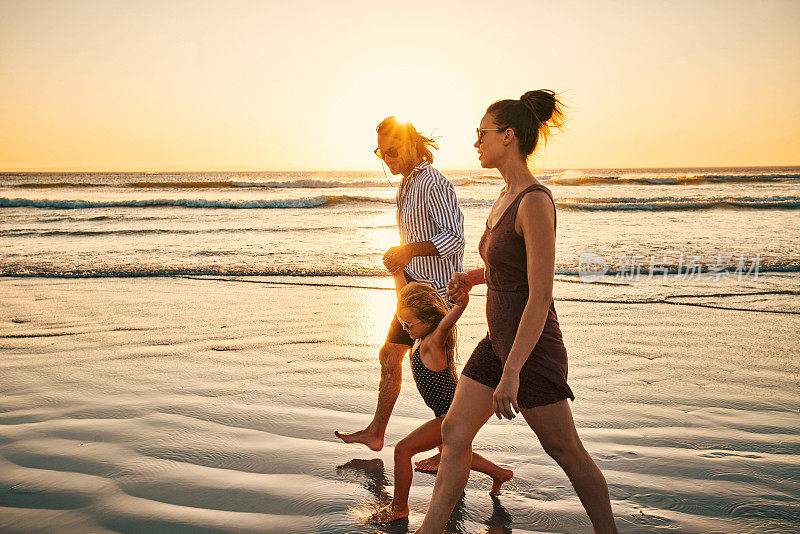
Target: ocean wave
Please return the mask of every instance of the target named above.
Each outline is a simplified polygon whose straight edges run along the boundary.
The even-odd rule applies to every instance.
[[[503,181],[502,176],[498,175],[480,175],[478,176],[474,176],[469,178],[471,183],[490,183],[495,184]],[[543,176],[536,176],[540,180],[548,178]]]
[[[42,183],[31,182],[14,184],[7,187],[34,189],[46,189],[69,188],[82,188],[105,187],[109,187],[109,185],[105,184],[85,182],[46,182]]]
[[[332,195],[312,197],[263,200],[160,199],[132,200],[64,200],[46,199],[0,198],[0,208],[32,207],[36,208],[63,209],[122,208],[175,207],[217,209],[282,209],[315,208],[332,205],[373,203],[394,206],[395,202],[393,198],[352,195]],[[556,200],[556,204],[560,209],[573,210],[618,211],[636,210],[651,211],[674,210],[696,210],[716,208],[781,209],[800,209],[800,196],[767,196],[763,197],[657,197],[645,198],[629,197],[569,198]],[[463,198],[459,202],[461,206],[470,207],[491,206],[493,199]]]
[[[660,265],[653,269],[652,277],[667,275],[693,276],[699,274],[714,276],[719,273],[721,277],[727,276],[736,277],[736,273],[738,258],[733,258],[728,265],[715,266],[707,264],[700,265],[691,268],[686,265]],[[761,257],[757,267],[758,273],[783,273],[800,272],[800,259],[770,260],[766,261]],[[562,276],[581,276],[586,273],[577,268],[557,268],[554,274]],[[621,272],[613,268],[609,268],[604,271],[605,276],[626,278],[633,275],[629,272]],[[641,276],[646,277],[651,276],[650,268],[645,264],[638,267],[636,272]],[[743,258],[745,262],[745,269],[753,267],[751,258]]]
[[[800,179],[799,173],[747,174],[679,174],[675,175],[657,174],[626,174],[615,176],[582,175],[578,173],[565,173],[560,175],[553,176],[548,178],[542,177],[548,184],[566,186],[613,185],[693,185],[707,183],[747,183],[770,182]]]
[[[128,207],[140,208],[155,207],[175,207],[225,209],[279,209],[314,208],[329,205],[345,203],[372,203],[395,204],[394,199],[375,197],[338,195],[340,196],[327,196],[265,200],[218,200],[196,199],[161,199],[97,201],[91,200],[67,200],[0,198],[0,208],[30,207],[56,209],[80,209]]]
[[[0,237],[93,237],[116,236],[163,235],[186,235],[223,234],[227,233],[240,234],[251,232],[265,233],[284,232],[329,232],[333,230],[352,229],[353,225],[339,225],[337,226],[296,226],[263,228],[252,227],[189,229],[167,229],[155,228],[133,229],[103,230],[52,230],[28,228],[0,230]],[[374,225],[372,226],[359,226],[360,229],[395,229],[396,225]]]
[[[338,276],[365,277],[388,276],[385,269],[373,268],[343,269],[339,268],[325,269],[304,269],[264,268],[260,269],[211,267],[183,268],[177,267],[140,267],[118,268],[78,269],[59,269],[32,267],[0,266],[0,276],[13,277],[69,278],[125,278],[191,276],[281,276],[304,277],[329,277]]]
[[[0,265],[0,276],[13,277],[77,278],[130,277],[210,276],[225,276],[270,277],[279,276],[302,277],[333,277],[337,276],[360,277],[388,277],[385,269],[367,266],[298,268],[294,269],[277,267],[247,268],[232,268],[212,266],[202,267],[174,267],[145,266],[89,269],[60,269],[42,266]],[[763,262],[758,267],[758,274],[771,273],[793,273],[800,272],[800,260],[794,260]],[[573,278],[580,278],[582,271],[572,267],[563,267],[555,269],[555,275],[563,277],[568,281]],[[667,275],[685,275],[694,273],[687,273],[685,267],[667,266]],[[227,255],[231,251],[200,251],[197,256],[212,256]],[[605,273],[606,278],[622,277],[626,282],[625,273],[619,273],[613,269],[608,269]],[[727,266],[727,274],[735,278],[735,265]],[[706,265],[697,272],[713,275],[718,271],[709,271]],[[644,266],[638,274],[645,277],[650,273]],[[659,270],[652,276],[663,276],[663,271]]]
[[[216,189],[243,188],[289,189],[382,188],[397,189],[399,182],[387,180],[337,180],[315,179],[279,180],[249,180],[237,178],[231,178],[226,180],[191,180],[159,181],[143,180],[119,184],[111,183],[79,182],[27,182],[8,185],[7,187],[26,189],[94,188],[118,188],[116,187],[147,189]],[[472,184],[473,180],[467,177],[461,177],[448,180],[455,186],[463,186]]]
[[[334,180],[306,179],[275,181],[261,181],[234,179],[229,179],[222,181],[138,181],[125,184],[127,187],[168,189],[175,188],[278,188],[301,189],[359,188],[397,188],[400,183],[387,180]],[[449,181],[455,186],[467,185],[471,183],[470,178],[454,178]]]
[[[770,196],[766,197],[713,197],[707,198],[685,197],[662,197],[646,198],[624,197],[584,198],[555,201],[559,208],[573,210],[601,210],[616,211],[639,210],[649,211],[678,210],[701,210],[715,208],[783,209],[800,209],[800,197],[790,196]]]

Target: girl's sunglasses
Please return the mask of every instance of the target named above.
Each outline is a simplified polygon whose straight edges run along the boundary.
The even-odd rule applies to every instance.
[[[398,156],[398,152],[397,148],[388,150],[384,152],[379,147],[374,150],[375,155],[384,161],[387,157],[390,158],[395,158]]]
[[[407,330],[410,329],[417,324],[421,323],[423,321],[419,320],[418,321],[411,323],[406,323],[403,321],[398,318],[400,317],[395,316],[402,327]]]

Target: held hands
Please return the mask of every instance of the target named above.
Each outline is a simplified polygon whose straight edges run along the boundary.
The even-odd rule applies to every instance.
[[[387,270],[394,274],[405,268],[409,263],[413,257],[408,247],[404,246],[395,246],[387,250],[383,257],[383,263]]]
[[[461,292],[458,297],[452,299],[455,305],[461,306],[462,308],[466,308],[469,302],[469,296],[468,292]]]
[[[514,412],[519,413],[519,408],[517,402],[517,395],[519,387],[519,374],[517,373],[504,371],[500,381],[493,395],[493,409],[498,419],[507,418],[512,420],[515,416]]]
[[[460,299],[466,297],[467,300],[464,303],[464,307],[468,301],[468,294],[472,287],[467,273],[458,272],[455,273],[450,281],[447,285],[447,291],[449,298],[458,304],[460,304]]]

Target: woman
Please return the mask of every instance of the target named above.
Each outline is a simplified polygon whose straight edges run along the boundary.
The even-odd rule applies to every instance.
[[[452,184],[432,166],[433,159],[432,148],[437,148],[435,141],[419,133],[411,123],[399,121],[392,115],[377,125],[377,148],[374,153],[382,159],[393,175],[401,175],[402,179],[397,195],[397,220],[402,244],[388,249],[383,258],[383,263],[392,274],[403,273],[407,281],[417,281],[432,286],[443,298],[447,298],[447,284],[454,274],[461,270],[465,242],[463,228],[463,217]],[[415,343],[394,316],[385,342],[379,353],[381,372],[377,404],[373,420],[365,429],[351,433],[334,433],[346,443],[361,443],[376,451],[382,450],[387,424],[401,388],[403,357]],[[435,462],[439,459],[434,457],[427,462]]]
[[[468,480],[472,439],[493,413],[499,418],[513,419],[519,412],[538,437],[544,449],[565,471],[589,516],[596,532],[616,533],[605,479],[579,440],[567,399],[575,399],[567,383],[567,357],[553,304],[552,291],[554,273],[556,214],[551,192],[535,179],[527,164],[540,139],[545,141],[551,127],[560,127],[563,122],[562,106],[551,90],[526,92],[519,100],[501,100],[489,106],[478,128],[476,146],[482,168],[498,168],[506,184],[492,208],[478,248],[486,267],[467,273],[457,273],[448,285],[451,298],[457,299],[474,285],[484,283],[488,285],[486,310],[489,333],[478,345],[464,368],[457,387],[454,400],[442,426],[443,444],[441,460],[428,512],[418,533],[441,533]]]

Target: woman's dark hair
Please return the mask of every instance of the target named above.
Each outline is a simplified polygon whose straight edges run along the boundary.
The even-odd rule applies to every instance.
[[[509,99],[496,101],[488,107],[486,113],[492,114],[499,127],[503,129],[512,128],[519,141],[519,149],[525,159],[532,154],[536,148],[540,138],[545,142],[551,133],[551,128],[559,129],[564,125],[563,105],[553,91],[545,89],[525,92],[518,101]]]
[[[419,155],[426,161],[433,163],[434,156],[429,148],[438,149],[438,146],[434,138],[424,136],[418,132],[412,123],[399,121],[395,116],[390,116],[382,121],[377,127],[376,130],[379,135],[387,135],[400,138],[404,144],[411,144],[416,150]]]

